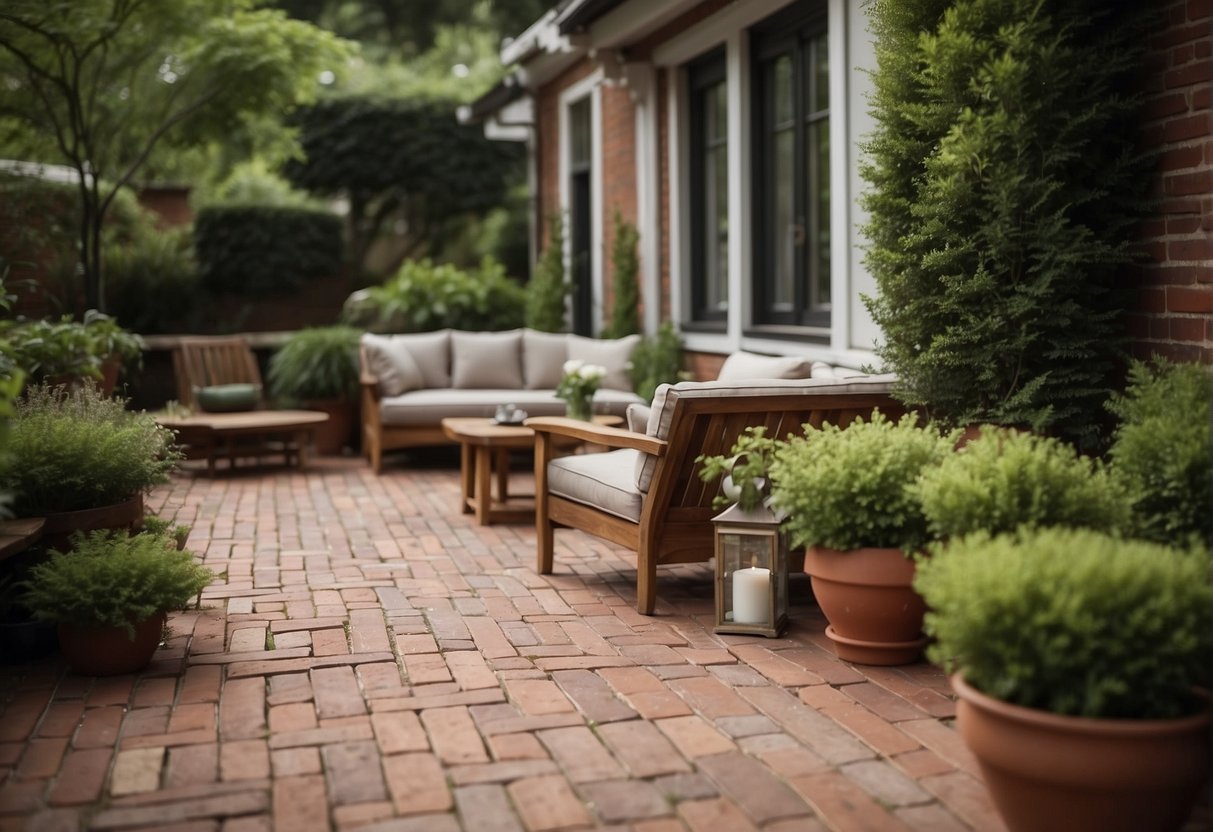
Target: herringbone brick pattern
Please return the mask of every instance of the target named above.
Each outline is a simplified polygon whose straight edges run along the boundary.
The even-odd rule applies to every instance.
[[[134,829],[308,832],[312,830],[494,830],[631,829],[640,832],[687,830],[931,830],[1001,830],[972,759],[950,725],[954,707],[943,672],[925,663],[898,669],[860,668],[834,659],[804,576],[793,578],[792,626],[778,641],[712,634],[712,573],[702,564],[661,572],[657,616],[636,614],[631,554],[574,531],[557,532],[557,575],[536,575],[534,532],[529,525],[476,526],[458,510],[458,473],[449,467],[401,468],[376,477],[358,460],[320,460],[305,472],[251,471],[210,479],[183,473],[151,497],[156,513],[193,526],[189,544],[221,576],[203,597],[203,610],[172,615],[172,636],[142,675],[103,679],[72,677],[56,659],[0,670],[0,830]]]

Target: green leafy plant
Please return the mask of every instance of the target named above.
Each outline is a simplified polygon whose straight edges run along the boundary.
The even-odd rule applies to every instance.
[[[176,549],[167,538],[152,534],[128,534],[96,531],[87,535],[75,534],[70,553],[52,551],[50,561],[32,567],[26,585],[25,604],[38,619],[50,622],[125,628],[133,637],[135,625],[158,613],[181,608],[204,589],[214,577],[214,572],[195,562],[192,552]]]
[[[1211,379],[1208,368],[1195,364],[1173,364],[1160,357],[1151,363],[1135,362],[1130,369],[1128,389],[1109,402],[1109,408],[1119,419],[1109,453],[1114,477],[1123,483],[1132,505],[1132,534],[1161,543],[1186,544],[1194,537],[1213,547],[1213,431],[1210,424]]]
[[[913,489],[928,520],[932,536],[943,539],[983,531],[995,534],[1052,526],[1080,527],[1107,530],[1120,528],[1128,511],[1123,493],[1101,462],[1079,455],[1073,447],[1057,439],[985,425],[977,438],[924,474]]]
[[[57,383],[101,379],[103,362],[115,355],[128,370],[136,370],[142,367],[142,353],[145,346],[141,337],[120,327],[114,318],[94,310],[89,310],[81,323],[66,316],[57,321],[37,319],[0,321],[0,336],[13,363],[23,371],[31,382],[52,381]]]
[[[918,560],[915,587],[927,601],[926,632],[935,639],[928,656],[954,670],[959,669],[968,683],[992,697],[1021,706],[1070,715],[1101,718],[1165,718],[1197,711],[1194,690],[1209,685],[1209,656],[1213,646],[1213,598],[1208,551],[1182,551],[1147,542],[1121,540],[1097,531],[1053,528],[1029,532],[1020,537],[976,535],[934,546],[931,556]]]
[[[123,400],[103,397],[95,387],[67,390],[38,385],[27,390],[25,396],[17,402],[10,428],[10,453],[0,472],[0,489],[14,494],[13,509],[16,516],[36,516],[118,503],[166,481],[181,455],[174,448],[174,433],[158,425],[149,413],[128,411]]]
[[[931,538],[920,501],[911,486],[925,472],[938,465],[953,453],[955,435],[942,435],[932,427],[920,428],[913,413],[893,422],[877,410],[869,422],[858,418],[844,429],[830,423],[818,428],[806,424],[804,436],[791,437],[776,453],[771,469],[773,504],[788,514],[784,525],[796,544],[817,545],[839,550],[871,547],[886,548],[899,547],[908,553],[919,549]]]
[[[628,370],[633,382],[634,391],[648,402],[652,401],[658,386],[664,383],[675,383],[690,376],[682,370],[684,342],[673,322],[664,321],[653,336],[644,336],[633,350]]]
[[[452,264],[435,264],[429,260],[407,261],[394,276],[381,285],[362,290],[357,303],[347,303],[342,317],[344,323],[377,332],[424,332],[449,327],[468,330],[494,331],[515,328],[521,325],[526,298],[524,289],[508,277],[499,263],[486,256],[478,269],[464,270]]]
[[[155,334],[194,331],[204,314],[200,310],[204,297],[193,252],[192,228],[158,228],[151,219],[145,219],[122,239],[107,238],[103,251],[108,310],[126,326],[142,334]]]
[[[566,305],[572,286],[565,273],[564,262],[564,238],[563,217],[554,214],[549,220],[548,244],[535,266],[527,291],[525,314],[525,325],[536,330],[550,332],[561,332],[565,330]]]
[[[770,470],[776,454],[782,444],[780,440],[766,435],[766,428],[762,426],[750,426],[745,429],[732,446],[728,455],[699,455],[695,461],[700,464],[699,475],[704,482],[711,482],[726,477],[737,493],[736,502],[744,511],[751,511],[759,506],[768,495],[770,483]],[[727,494],[722,493],[714,498],[714,505],[720,509],[735,501]]]
[[[143,519],[141,533],[156,535],[173,542],[176,549],[183,549],[191,531],[191,526],[186,524],[177,524],[155,515],[146,515]]]
[[[358,344],[360,332],[352,327],[339,325],[304,329],[295,333],[270,357],[267,372],[270,388],[276,395],[297,401],[336,399],[352,399],[358,391]]]
[[[640,298],[638,278],[639,266],[637,251],[639,235],[634,225],[625,221],[617,208],[613,216],[614,240],[612,250],[613,277],[612,284],[614,296],[610,324],[603,337],[618,338],[640,332],[639,310]]]
[[[925,2],[879,0],[870,4],[877,59],[871,102],[876,128],[865,147],[867,264],[877,284],[877,295],[864,299],[884,336],[877,353],[898,379],[896,395],[908,405],[924,407],[931,418],[956,425],[990,422],[1020,426],[1094,444],[1104,402],[1113,391],[1123,347],[1121,315],[1126,306],[1118,267],[1132,259],[1132,228],[1145,211],[1149,159],[1134,147],[1142,95],[1129,92],[1149,30],[1142,17],[1158,10],[1150,4],[1109,4],[1092,0],[1046,4],[1037,0]]]

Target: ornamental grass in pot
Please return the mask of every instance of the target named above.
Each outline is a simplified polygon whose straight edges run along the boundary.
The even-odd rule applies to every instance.
[[[0,465],[0,491],[12,493],[12,511],[16,517],[47,517],[42,540],[49,547],[66,547],[72,531],[100,528],[139,528],[143,515],[142,496],[157,484],[165,483],[181,455],[175,450],[173,433],[157,424],[151,414],[127,410],[123,400],[105,397],[93,386],[67,389],[39,385],[29,388],[17,404],[10,424],[9,453]]]
[[[168,611],[183,608],[208,585],[215,574],[195,561],[192,552],[178,549],[170,536],[149,533],[133,534],[101,530],[73,536],[71,551],[53,551],[49,560],[32,568],[26,585],[25,603],[37,619],[57,624],[61,652],[74,672],[85,675],[111,675],[138,671],[149,663],[161,638]]]
[[[358,350],[360,331],[348,326],[337,325],[303,329],[291,335],[281,348],[270,357],[267,373],[270,388],[274,395],[310,410],[326,412],[330,421],[316,428],[317,452],[329,455],[339,454],[351,438],[356,420],[356,405],[359,386]]]
[[[1209,772],[1209,659],[1213,644],[1213,592],[1208,551],[1120,539],[1096,530],[1051,528],[992,537],[981,533],[934,546],[932,556],[919,561],[915,584],[928,603],[925,630],[935,639],[927,655],[953,672],[953,686],[959,698],[956,727],[978,760],[995,804],[1012,832],[1145,832],[1181,829]]]
[[[956,437],[918,426],[916,417],[908,414],[895,424],[877,411],[869,422],[859,418],[845,428],[827,424],[818,429],[807,425],[805,435],[791,438],[776,452],[771,468],[772,504],[787,515],[784,525],[795,545],[807,545],[805,566],[819,604],[829,623],[826,632],[841,659],[865,664],[890,665],[916,661],[927,641],[921,634],[923,603],[911,587],[915,566],[909,556],[929,542],[927,522],[912,486],[923,471],[938,465],[952,452]]]

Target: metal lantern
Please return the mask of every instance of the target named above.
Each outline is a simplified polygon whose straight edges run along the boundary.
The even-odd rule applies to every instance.
[[[714,632],[778,637],[787,623],[788,591],[788,550],[786,534],[780,528],[782,519],[764,505],[747,512],[735,504],[713,518],[715,529],[715,575],[716,617]]]

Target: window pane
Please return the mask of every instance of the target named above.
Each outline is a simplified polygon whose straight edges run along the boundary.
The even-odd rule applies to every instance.
[[[785,310],[792,308],[795,302],[794,275],[796,266],[795,254],[798,232],[795,215],[794,130],[786,129],[775,134],[772,149],[774,206],[772,212],[773,224],[772,228],[774,253],[771,296],[769,300],[774,310]]]
[[[708,138],[709,144],[727,141],[727,115],[726,84],[722,81],[705,91],[708,113]]]
[[[588,96],[572,103],[569,107],[570,152],[570,162],[572,167],[586,166],[590,165],[590,150],[591,142],[590,131],[590,100]]]
[[[784,54],[773,61],[770,72],[771,76],[770,87],[772,95],[773,117],[773,126],[778,127],[785,124],[794,118],[794,109],[792,75],[792,57]]]
[[[814,126],[816,157],[813,163],[816,169],[817,192],[815,196],[816,206],[815,210],[817,230],[814,250],[811,254],[815,261],[816,285],[810,295],[813,299],[812,305],[820,309],[828,308],[831,300],[830,251],[830,194],[829,123],[827,119],[821,119]]]
[[[827,110],[829,106],[828,48],[827,37],[823,34],[813,40],[814,66],[814,75],[813,84],[815,96],[815,111]]]
[[[707,177],[707,189],[708,199],[704,214],[709,226],[705,234],[705,241],[710,250],[706,252],[707,280],[705,296],[707,311],[727,312],[728,302],[728,196],[727,173],[727,145],[719,145],[711,152],[711,170]]]

